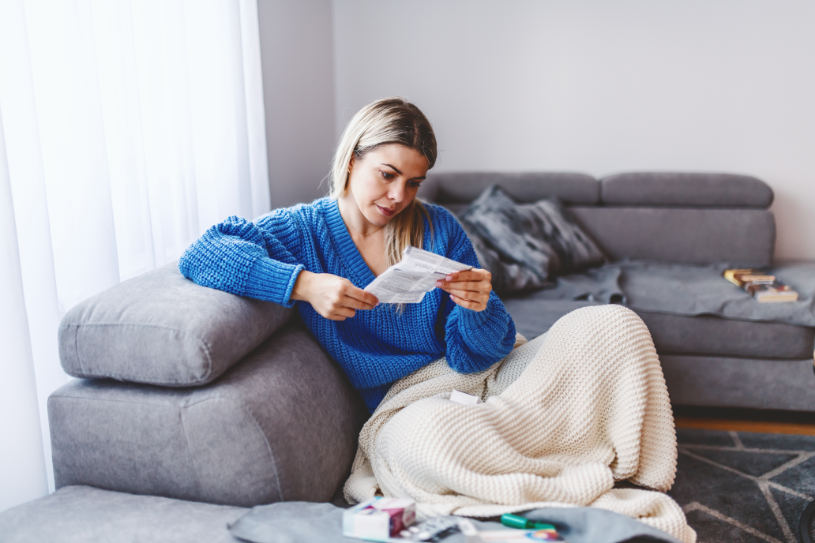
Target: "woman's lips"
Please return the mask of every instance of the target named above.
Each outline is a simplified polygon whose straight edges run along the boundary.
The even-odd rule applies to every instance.
[[[396,208],[391,209],[382,207],[382,206],[377,205],[376,207],[379,209],[382,214],[388,217],[390,217],[394,215],[396,211]]]

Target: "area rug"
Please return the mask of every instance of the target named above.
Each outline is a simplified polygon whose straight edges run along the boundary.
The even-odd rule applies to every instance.
[[[681,428],[677,430],[679,448],[677,479],[669,494],[683,507],[690,525],[696,530],[699,543],[745,542],[750,543],[795,543],[799,541],[799,522],[803,511],[815,498],[815,436],[737,432]]]

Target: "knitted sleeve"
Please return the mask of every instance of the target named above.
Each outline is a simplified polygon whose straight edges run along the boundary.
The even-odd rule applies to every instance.
[[[292,306],[291,293],[299,273],[304,268],[290,248],[297,247],[300,236],[296,221],[286,209],[279,209],[254,222],[235,216],[211,227],[187,249],[179,261],[179,270],[186,277],[198,284],[240,295],[278,303],[287,307]]]
[[[509,353],[513,348],[516,332],[514,323],[499,297],[492,291],[486,307],[482,312],[477,312],[458,305],[448,298],[444,303],[446,316],[445,329],[446,355],[449,367],[461,373],[470,373],[484,370]],[[446,239],[446,257],[476,267],[480,266],[471,243],[458,221],[447,211],[436,215],[434,226],[437,230],[440,240]]]

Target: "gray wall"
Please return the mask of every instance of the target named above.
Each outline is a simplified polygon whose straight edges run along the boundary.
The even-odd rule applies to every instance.
[[[337,134],[357,108],[380,96],[402,95],[418,104],[433,122],[441,148],[436,170],[487,169],[511,171],[565,169],[600,175],[635,169],[727,171],[757,175],[773,186],[778,227],[777,257],[815,259],[815,199],[811,187],[815,164],[815,71],[811,67],[815,52],[815,2],[808,0],[661,0],[508,0],[310,0],[306,2],[259,0],[268,119],[272,205],[281,205],[305,195],[323,193],[313,185],[326,173]]]
[[[270,200],[273,208],[310,200],[327,193],[327,185],[320,183],[328,172],[335,143],[335,103],[333,57],[332,12],[330,0],[258,0],[258,8],[266,122],[267,150],[269,166]]]

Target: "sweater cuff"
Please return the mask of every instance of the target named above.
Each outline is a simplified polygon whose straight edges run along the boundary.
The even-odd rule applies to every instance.
[[[501,349],[501,344],[506,341],[509,335],[506,327],[508,320],[512,329],[511,335],[513,344],[515,336],[514,324],[504,308],[499,298],[492,293],[485,309],[479,313],[461,306],[457,306],[459,324],[466,330],[480,330],[480,333],[468,334],[468,341],[473,351],[483,353],[494,352]],[[500,331],[500,336],[496,337],[495,331]]]
[[[299,274],[305,267],[301,264],[290,264],[278,261],[263,256],[255,261],[249,271],[246,281],[246,294],[251,297],[280,304],[286,307],[291,307],[295,304],[290,297]]]
[[[491,296],[487,303],[485,309],[479,312],[460,306],[456,306],[456,308],[459,312],[459,319],[469,326],[467,327],[478,328],[488,323],[491,319],[494,300],[494,296]]]

